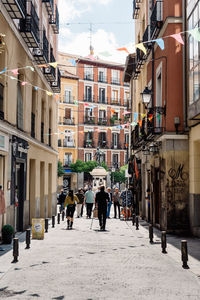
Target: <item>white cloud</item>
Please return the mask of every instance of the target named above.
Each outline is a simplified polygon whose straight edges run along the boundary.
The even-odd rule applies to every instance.
[[[100,29],[93,34],[92,39],[92,44],[94,48],[94,56],[98,56],[101,59],[115,62],[124,63],[127,55],[127,53],[115,50],[120,47],[126,47],[130,48],[130,45],[118,45],[115,35],[111,32],[107,32],[102,29]],[[89,49],[90,43],[89,36],[89,32],[84,32],[76,34],[73,34],[66,29],[66,33],[62,32],[62,36],[59,41],[59,50],[63,52],[85,56],[89,55]],[[112,55],[108,57],[101,55],[101,52],[107,52]]]

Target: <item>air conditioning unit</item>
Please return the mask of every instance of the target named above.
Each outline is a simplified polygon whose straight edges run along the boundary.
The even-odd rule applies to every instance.
[[[51,72],[51,68],[49,67],[45,67],[44,72],[46,74],[50,74]]]
[[[55,81],[51,83],[52,87],[56,87],[58,85],[57,82],[58,81]]]

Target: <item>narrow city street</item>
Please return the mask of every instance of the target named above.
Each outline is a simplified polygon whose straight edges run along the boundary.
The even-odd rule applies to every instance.
[[[73,230],[66,230],[66,220],[52,228],[49,222],[49,232],[45,234],[45,240],[32,240],[30,249],[25,251],[25,242],[20,242],[19,262],[11,265],[12,257],[12,250],[8,251],[0,257],[0,298],[25,299],[89,299],[166,299],[200,299],[200,264],[198,259],[189,255],[189,262],[190,270],[182,269],[180,250],[176,244],[179,240],[170,236],[166,254],[162,254],[159,236],[154,235],[154,244],[149,244],[147,225],[144,221],[140,222],[139,230],[132,226],[132,222],[112,218],[107,220],[107,232],[99,232],[98,220],[85,218],[75,219]],[[194,250],[199,244],[199,240],[190,239],[189,246]]]

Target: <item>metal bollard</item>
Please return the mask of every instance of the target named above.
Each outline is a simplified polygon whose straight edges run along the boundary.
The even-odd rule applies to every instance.
[[[135,223],[135,219],[136,217],[134,213],[132,216],[132,223],[133,227]]]
[[[18,262],[19,250],[19,243],[18,238],[14,238],[13,241],[13,255],[14,259],[13,259],[12,263],[14,263]]]
[[[53,214],[52,219],[52,226],[54,229],[55,225],[55,216]]]
[[[151,223],[149,226],[149,237],[150,241],[148,242],[153,243],[153,226]]]
[[[166,249],[167,247],[166,232],[167,231],[162,231],[161,236],[161,241],[162,253],[167,253]]]
[[[135,219],[136,223],[136,230],[139,230],[139,217],[137,215]]]
[[[58,213],[57,218],[57,223],[60,224],[60,213]]]
[[[62,221],[64,221],[65,213],[63,209],[62,214]]]
[[[45,221],[45,233],[48,233],[48,218],[46,218]]]
[[[30,248],[31,238],[31,231],[32,230],[28,229],[26,231],[26,248],[24,249],[29,249]]]
[[[187,242],[186,240],[182,240],[181,243],[181,248],[182,260],[183,264],[182,267],[186,269],[189,269],[189,267],[187,263],[188,259],[188,255]]]

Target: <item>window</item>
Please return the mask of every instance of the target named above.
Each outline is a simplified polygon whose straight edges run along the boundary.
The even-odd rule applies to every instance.
[[[112,83],[115,84],[120,84],[120,71],[118,70],[112,70]]]
[[[17,127],[22,130],[23,130],[23,101],[21,88],[20,81],[18,81],[17,86]],[[18,79],[21,80],[21,76],[19,76]]]
[[[85,114],[86,118],[89,118],[93,116],[93,109],[87,108],[86,107]]]
[[[72,103],[72,91],[69,89],[65,89],[64,100],[65,103]]]
[[[118,158],[118,154],[113,154],[112,159],[113,167],[118,168],[118,162],[119,162]]]
[[[100,133],[99,134],[99,145],[102,146],[106,146],[106,142],[107,144],[106,139],[106,132],[102,132]]]
[[[158,107],[162,107],[162,67],[158,67],[156,81],[156,106]],[[161,117],[161,115],[157,113],[156,114],[155,116],[156,120],[156,128],[161,127],[162,122]]]
[[[105,68],[99,68],[98,77],[99,82],[106,82],[107,80],[107,73]]]
[[[125,145],[128,145],[129,143],[129,134],[125,134]]]
[[[70,153],[65,153],[64,156],[64,166],[69,166],[72,162],[72,154]]]
[[[88,65],[89,66],[85,65],[84,70],[84,79],[87,80],[93,80],[93,67]]]
[[[118,103],[119,103],[119,91],[114,89],[113,91],[112,89],[112,102],[113,104]]]
[[[65,108],[65,119],[70,119],[71,121],[71,109],[69,108]]]
[[[73,137],[73,132],[70,130],[65,130],[64,146],[65,147],[74,147],[74,141],[72,135]]]
[[[99,110],[99,119],[106,119],[106,110]]]
[[[105,94],[106,93],[105,88],[99,88],[99,102],[102,103],[106,103],[106,99]]]
[[[91,102],[92,100],[92,87],[90,86],[85,86],[85,101]]]
[[[119,120],[119,112],[114,111],[116,112],[113,114],[114,121],[115,120]]]
[[[92,161],[92,153],[85,153],[85,162]]]
[[[124,105],[127,105],[128,107],[129,102],[128,104],[129,100],[129,92],[125,92],[124,97]]]
[[[119,134],[117,133],[113,133],[112,136],[113,148],[117,148],[118,146],[119,138]]]
[[[93,134],[90,130],[89,132],[86,132],[85,135],[85,140],[87,141],[91,141],[93,137]]]

